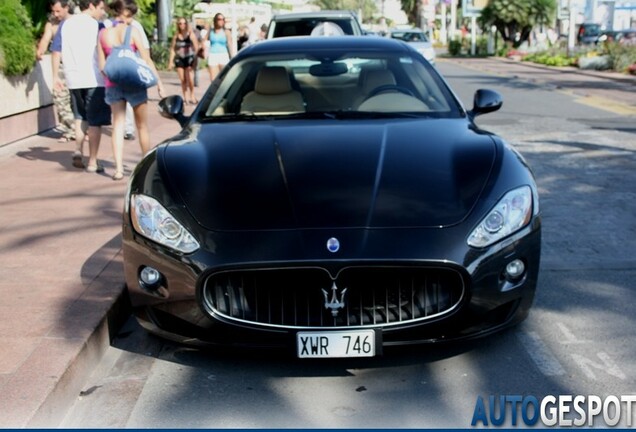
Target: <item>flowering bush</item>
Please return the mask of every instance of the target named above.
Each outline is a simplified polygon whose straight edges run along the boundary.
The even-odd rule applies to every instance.
[[[633,65],[636,64],[636,45],[622,44],[615,42],[607,42],[591,48],[581,49],[575,53],[571,53],[568,57],[566,50],[562,48],[543,51],[527,55],[522,58],[523,60],[551,66],[577,66],[581,68],[603,70],[610,69],[618,72],[633,73]]]

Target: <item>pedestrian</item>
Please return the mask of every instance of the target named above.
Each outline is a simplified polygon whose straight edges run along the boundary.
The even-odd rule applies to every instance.
[[[128,102],[126,105],[125,128],[124,140],[134,140],[136,136],[135,135],[135,125],[134,112],[131,105]],[[140,22],[133,18],[132,25],[133,27],[137,28],[142,38],[143,46],[148,50],[150,50],[150,44],[143,27]],[[113,19],[104,21],[105,27],[111,27],[113,24]]]
[[[135,124],[134,111],[129,102],[126,105],[125,129],[124,140],[135,140]],[[140,22],[133,18],[131,25],[136,28],[141,36],[143,47],[149,51],[150,51],[150,43],[148,39],[144,29]]]
[[[248,46],[249,34],[249,30],[248,26],[244,25],[239,27],[237,41],[237,50],[239,51],[244,47]]]
[[[71,104],[75,120],[76,149],[72,157],[74,167],[85,168],[87,172],[103,173],[103,168],[97,159],[101,137],[101,126],[111,125],[111,111],[104,99],[104,82],[97,65],[97,38],[100,27],[99,21],[104,17],[104,0],[79,0],[80,13],[72,15],[64,21],[55,38],[61,46],[61,61],[64,65],[66,79],[71,95]],[[84,165],[83,143],[85,135],[88,135],[89,147],[88,165]],[[60,89],[63,83],[57,76],[58,70],[54,70],[54,89]]]
[[[177,28],[171,43],[168,70],[171,70],[176,67],[177,72],[181,85],[184,102],[194,105],[197,101],[194,92],[194,67],[199,46],[198,38],[184,17],[180,17],[176,20]]]
[[[209,31],[208,36],[209,41],[208,66],[211,81],[213,81],[227,63],[232,55],[233,51],[231,44],[231,35],[229,30],[225,29],[225,19],[222,13],[217,13],[214,17],[212,26]]]
[[[197,37],[197,41],[199,44],[199,48],[197,51],[197,55],[194,56],[194,64],[191,66],[194,71],[194,86],[199,88],[199,59],[205,59],[207,53],[205,45],[203,42],[203,35],[200,31],[204,29],[200,25],[196,25],[194,28],[194,33]]]
[[[261,31],[260,27],[256,22],[256,17],[252,16],[248,25],[248,32],[249,30],[247,45],[252,45],[257,42],[261,40]]]
[[[146,87],[132,88],[123,88],[105,78],[105,99],[112,109],[113,123],[112,136],[111,138],[115,163],[115,171],[112,176],[112,180],[120,180],[124,178],[123,159],[123,154],[125,127],[126,103],[130,103],[134,112],[135,122],[137,127],[142,155],[146,155],[150,149],[150,141],[147,117],[148,94]],[[115,19],[113,26],[100,31],[98,47],[99,69],[103,70],[108,56],[114,47],[123,43],[127,29],[131,28],[131,46],[150,67],[159,79],[159,75],[148,51],[144,46],[142,37],[138,29],[132,25],[133,17],[137,12],[138,8],[134,0],[113,0],[108,7]],[[159,97],[163,97],[164,90],[160,78],[158,84]]]
[[[57,70],[59,78],[63,85],[60,89],[53,89],[52,96],[58,122],[57,127],[61,132],[62,136],[58,142],[67,142],[75,140],[75,122],[71,105],[70,93],[66,84],[62,65],[58,63]],[[52,0],[51,5],[51,13],[47,22],[37,48],[36,56],[38,60],[42,60],[44,54],[48,51],[52,41],[57,33],[62,22],[73,12],[68,0]],[[54,61],[52,53],[51,59],[52,71]],[[57,50],[59,57],[59,46]]]

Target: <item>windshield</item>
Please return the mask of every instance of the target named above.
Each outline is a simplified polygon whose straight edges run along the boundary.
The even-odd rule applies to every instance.
[[[391,35],[392,38],[402,40],[406,42],[428,42],[428,39],[425,33],[421,32],[414,32],[392,32]]]
[[[215,82],[215,88],[206,99],[209,103],[203,113],[202,121],[255,120],[276,116],[315,118],[328,113],[330,118],[358,118],[366,116],[396,116],[400,115],[446,117],[456,117],[462,114],[456,101],[435,70],[415,53],[350,53],[342,54],[329,52],[320,55],[304,53],[265,55],[246,57],[225,71],[220,82]]]

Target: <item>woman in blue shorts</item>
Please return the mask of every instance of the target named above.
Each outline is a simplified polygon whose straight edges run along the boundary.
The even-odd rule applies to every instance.
[[[123,179],[123,154],[125,123],[126,101],[133,107],[135,121],[139,136],[139,141],[143,156],[150,150],[150,141],[147,118],[147,103],[148,99],[147,90],[143,88],[132,90],[127,88],[125,91],[105,77],[105,102],[111,106],[113,122],[112,137],[113,152],[115,161],[115,171],[112,177],[114,181]],[[116,17],[112,27],[101,30],[99,34],[98,47],[98,52],[100,69],[103,70],[106,59],[114,46],[118,46],[123,43],[127,27],[131,24],[137,11],[137,6],[133,0],[115,0],[108,6],[112,15]],[[143,44],[141,35],[137,29],[132,27],[131,45],[133,49],[138,51],[140,55],[153,70],[156,76],[159,77],[158,73],[148,51]],[[159,97],[163,96],[163,85],[159,79],[158,86]]]

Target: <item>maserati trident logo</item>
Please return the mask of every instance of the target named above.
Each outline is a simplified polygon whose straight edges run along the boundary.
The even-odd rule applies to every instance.
[[[340,243],[338,239],[334,237],[328,239],[327,243],[327,247],[328,251],[333,253],[337,252],[340,248]]]
[[[337,317],[340,309],[345,308],[345,296],[347,291],[347,287],[340,293],[340,297],[338,300],[338,288],[335,282],[334,282],[331,289],[332,293],[331,299],[329,299],[329,293],[325,290],[321,288],[325,301],[324,305],[326,309],[330,310],[333,317]]]

